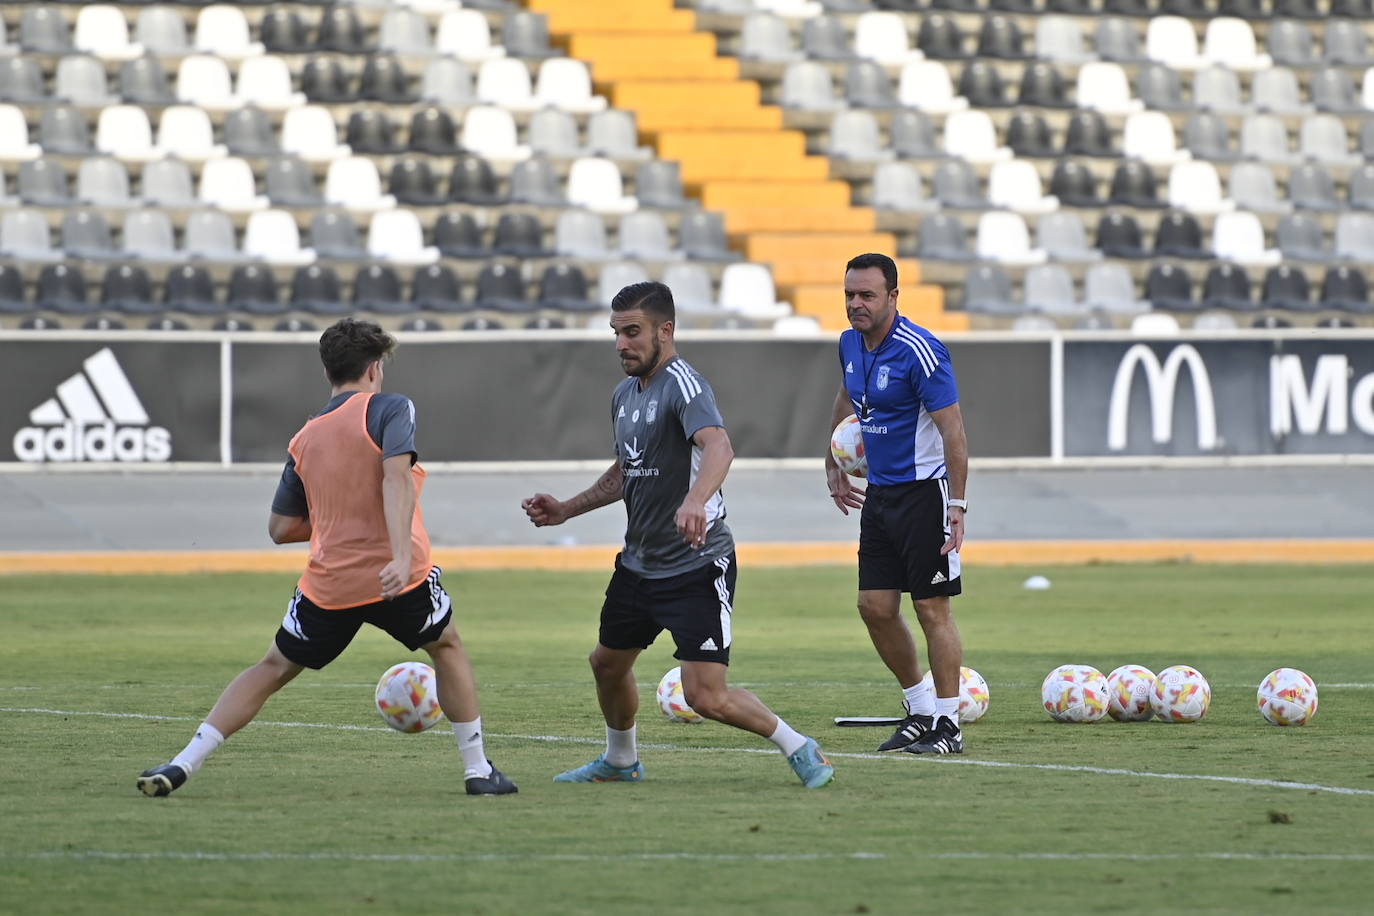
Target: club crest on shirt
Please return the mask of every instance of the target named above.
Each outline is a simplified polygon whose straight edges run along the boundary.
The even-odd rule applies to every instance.
[[[655,422],[657,413],[658,401],[656,400],[650,400],[646,407],[645,420],[646,424],[651,424]]]
[[[890,377],[890,366],[883,365],[878,368],[876,379],[876,389],[885,391],[888,386]]]

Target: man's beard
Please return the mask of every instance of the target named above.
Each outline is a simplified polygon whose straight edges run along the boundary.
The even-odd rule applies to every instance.
[[[662,348],[660,342],[655,340],[651,354],[647,360],[642,360],[635,364],[627,365],[622,361],[622,366],[627,375],[633,377],[648,377],[660,362]]]

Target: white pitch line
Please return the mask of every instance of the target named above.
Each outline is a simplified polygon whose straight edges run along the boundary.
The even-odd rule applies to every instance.
[[[819,688],[858,688],[891,687],[890,681],[843,682],[765,682],[739,681],[734,685],[754,689],[814,687]],[[572,681],[527,683],[487,682],[478,684],[483,689],[554,689],[592,687],[589,680]],[[223,689],[224,683],[190,684],[186,683],[166,684],[100,684],[93,689],[109,690],[144,690],[150,687],[163,687],[179,689]],[[376,687],[374,682],[339,682],[307,683],[293,682],[291,689],[361,689]],[[1319,689],[1374,689],[1374,683],[1360,682],[1318,683]],[[1029,682],[990,682],[988,687],[1000,689],[1024,689],[1040,686]],[[1256,689],[1259,684],[1229,683],[1212,683],[1213,689]],[[24,685],[0,686],[0,691],[33,691],[60,688]],[[652,683],[640,682],[640,688],[645,691],[652,689]]]
[[[758,853],[714,853],[676,852],[611,854],[545,853],[406,854],[323,852],[296,853],[267,851],[236,853],[197,851],[147,851],[67,850],[63,851],[0,852],[0,859],[38,861],[46,860],[77,861],[102,860],[125,861],[164,860],[218,862],[255,862],[259,861],[389,863],[591,862],[662,861],[678,860],[716,862],[804,862],[830,860],[889,860],[890,854],[874,852]],[[1144,862],[1214,860],[1221,861],[1374,862],[1374,853],[1285,853],[1201,851],[1183,853],[1021,852],[1017,853],[967,852],[902,853],[902,860],[1057,861],[1135,861]]]
[[[1218,775],[1156,772],[1077,765],[982,760],[944,755],[932,755],[923,758],[909,755],[839,752],[827,752],[827,756],[839,759],[872,760],[902,759],[998,768],[1087,773],[1138,778],[1213,782],[1258,787],[1311,791],[1351,796],[1374,796],[1374,790],[1312,783]],[[77,711],[30,707],[0,707],[0,713],[18,713],[166,721],[199,722],[195,717],[89,711]],[[307,728],[331,730],[392,733],[388,727],[290,721],[256,720],[251,725],[266,727]],[[711,747],[690,747],[673,744],[642,743],[640,747],[653,750],[748,754],[775,754],[776,750],[769,748]],[[586,737],[490,733],[488,737],[516,740],[586,745],[599,745],[603,739]]]

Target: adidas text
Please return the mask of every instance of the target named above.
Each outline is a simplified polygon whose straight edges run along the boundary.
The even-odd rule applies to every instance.
[[[73,462],[88,461],[159,462],[169,460],[171,455],[171,435],[167,429],[160,427],[119,427],[109,420],[87,425],[68,420],[59,425],[47,428],[31,426],[20,428],[13,440],[14,453],[21,462]]]

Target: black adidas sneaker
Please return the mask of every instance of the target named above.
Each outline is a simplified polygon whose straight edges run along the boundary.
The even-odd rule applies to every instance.
[[[934,727],[918,740],[903,748],[906,752],[916,754],[961,754],[964,748],[961,730],[948,716],[941,716],[935,723]]]
[[[877,748],[878,752],[892,752],[905,750],[911,745],[930,733],[934,726],[933,716],[913,714],[903,719],[894,734]]]

